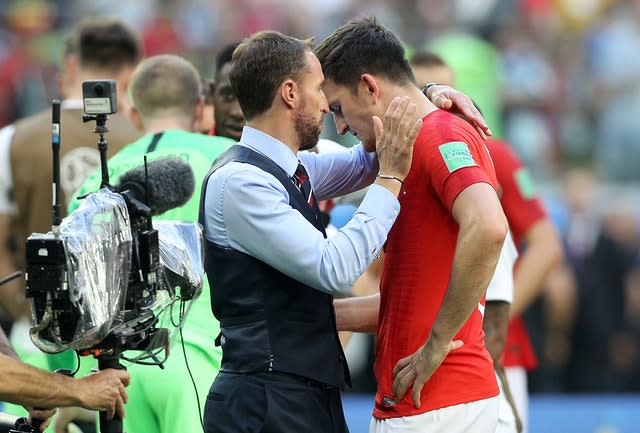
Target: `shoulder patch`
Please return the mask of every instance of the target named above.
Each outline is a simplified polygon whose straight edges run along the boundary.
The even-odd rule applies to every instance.
[[[535,198],[537,194],[536,188],[532,177],[529,172],[526,168],[522,167],[523,168],[518,169],[514,174],[515,181],[521,195],[525,199],[529,200]]]
[[[438,148],[447,168],[450,173],[464,167],[477,166],[477,165],[471,153],[467,144],[463,142],[451,142],[440,145]]]

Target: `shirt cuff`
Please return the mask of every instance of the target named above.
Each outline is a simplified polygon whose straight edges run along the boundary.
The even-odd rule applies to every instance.
[[[377,184],[373,184],[369,186],[368,191],[358,209],[355,213],[364,213],[377,220],[388,230],[390,230],[398,215],[400,210],[400,204],[396,196],[387,189]]]

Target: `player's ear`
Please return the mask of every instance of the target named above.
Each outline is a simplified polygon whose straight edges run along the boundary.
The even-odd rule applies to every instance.
[[[204,96],[200,96],[194,108],[194,120],[195,124],[202,123],[204,116],[205,99]]]
[[[133,124],[136,128],[138,130],[143,131],[144,129],[144,125],[141,117],[139,113],[135,107],[131,105],[128,111],[128,115]]]
[[[359,87],[359,94],[366,97],[370,97],[375,102],[380,96],[380,88],[378,83],[374,76],[370,74],[362,74],[360,78]]]

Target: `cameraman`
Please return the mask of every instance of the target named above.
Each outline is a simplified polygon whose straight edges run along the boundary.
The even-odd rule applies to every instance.
[[[113,417],[116,412],[124,418],[124,405],[128,397],[125,388],[130,382],[130,375],[125,370],[106,370],[77,379],[71,378],[60,374],[52,373],[33,367],[20,361],[10,345],[4,332],[0,329],[0,375],[3,379],[0,383],[0,400],[22,405],[29,408],[29,419],[44,420],[40,428],[44,430],[47,426],[51,417],[55,411],[50,409],[61,406],[79,406],[89,409],[106,411],[109,418]]]

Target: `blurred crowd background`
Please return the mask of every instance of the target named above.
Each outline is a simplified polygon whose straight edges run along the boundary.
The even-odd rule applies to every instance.
[[[212,77],[215,55],[222,46],[266,27],[302,38],[314,36],[317,42],[352,16],[374,16],[401,37],[409,53],[425,48],[440,54],[456,71],[457,87],[474,97],[496,135],[509,141],[529,167],[565,244],[567,260],[552,273],[544,294],[526,314],[541,366],[530,378],[532,392],[640,392],[640,189],[640,0],[139,0],[131,1],[93,0],[1,0],[0,9],[0,127],[49,106],[51,98],[58,96],[56,78],[66,33],[80,17],[91,15],[118,15],[141,32],[145,54],[176,53],[192,60],[205,78]],[[357,391],[371,391],[374,387],[371,372],[354,361]],[[335,128],[327,127],[325,134],[349,147],[351,140],[335,136]]]

